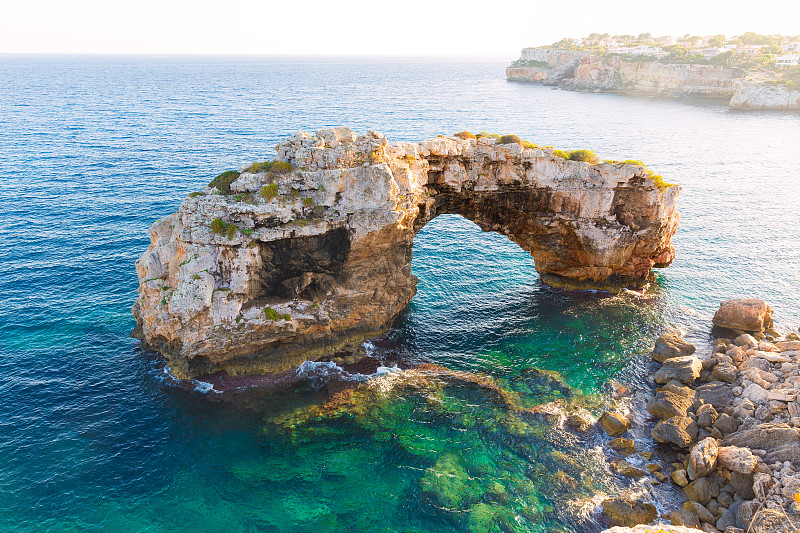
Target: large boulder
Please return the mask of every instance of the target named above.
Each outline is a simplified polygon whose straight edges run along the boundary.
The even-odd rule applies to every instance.
[[[661,368],[656,372],[654,377],[657,384],[664,384],[673,379],[683,383],[691,383],[699,377],[702,370],[702,363],[695,355],[670,358],[666,360]]]
[[[697,437],[698,429],[696,424],[690,417],[685,417],[676,416],[658,422],[651,433],[652,437],[658,442],[663,443],[671,443],[682,448],[687,448]]]
[[[612,524],[630,527],[640,524],[646,524],[651,522],[658,516],[656,507],[639,499],[633,498],[629,495],[624,495],[607,499],[603,501],[603,512]]]
[[[712,382],[700,386],[695,389],[695,398],[710,404],[718,411],[720,411],[731,404],[734,398],[733,392],[727,384],[719,382]]]
[[[694,354],[696,349],[694,345],[686,341],[681,337],[674,333],[665,333],[656,340],[652,355],[655,360],[662,363],[666,360],[671,358],[685,356]]]
[[[771,423],[767,422],[741,428],[736,432],[724,436],[723,445],[765,450],[772,459],[780,461],[789,461],[800,464],[800,431],[784,423]]]
[[[688,396],[679,394],[665,390],[657,391],[655,396],[647,405],[647,411],[653,416],[659,419],[664,419],[676,416],[685,416],[693,403],[693,398]]]
[[[751,332],[760,332],[773,326],[772,316],[773,310],[765,301],[758,299],[730,299],[722,302],[719,307],[713,318],[713,325],[721,327],[736,330]]]
[[[719,495],[719,486],[708,477],[700,477],[683,488],[685,494],[688,500],[698,502],[704,505],[708,504],[711,500]]]
[[[757,462],[756,456],[747,448],[735,446],[723,446],[718,448],[718,459],[720,466],[733,472],[737,472],[743,474],[751,474],[755,469]]]
[[[700,477],[705,476],[712,472],[716,466],[718,454],[718,448],[715,438],[707,437],[695,445],[691,451],[687,471],[690,479],[695,480]]]

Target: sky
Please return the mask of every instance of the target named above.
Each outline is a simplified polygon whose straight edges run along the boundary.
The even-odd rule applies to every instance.
[[[800,35],[800,0],[773,0],[765,3],[737,0],[672,0],[657,2],[642,0],[552,0],[548,1],[446,0],[280,0],[6,0],[0,18],[0,53],[186,54],[472,56],[513,57],[524,47],[550,44],[564,37],[579,37],[592,33],[674,35],[695,34],[702,35],[725,34],[729,36],[747,31]]]

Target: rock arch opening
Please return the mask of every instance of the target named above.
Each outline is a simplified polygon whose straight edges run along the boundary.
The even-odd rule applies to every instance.
[[[677,227],[677,186],[659,187],[642,166],[620,163],[592,164],[562,159],[551,150],[496,143],[494,139],[468,139],[441,137],[419,143],[390,143],[374,131],[358,137],[348,128],[318,131],[315,137],[300,132],[277,146],[278,160],[291,165],[291,173],[244,168],[224,192],[210,186],[184,200],[178,212],[155,223],[150,229],[151,245],[137,262],[140,296],[134,308],[138,333],[148,345],[162,351],[180,378],[223,369],[232,373],[265,372],[288,369],[307,359],[321,358],[385,330],[416,293],[416,279],[410,270],[414,237],[428,222],[443,214],[460,215],[485,230],[505,235],[533,257],[541,281],[560,288],[617,291],[624,287],[642,289],[652,278],[651,268],[667,266],[675,255],[671,239]]]

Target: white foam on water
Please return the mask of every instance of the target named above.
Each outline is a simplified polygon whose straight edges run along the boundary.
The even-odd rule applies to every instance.
[[[311,381],[312,388],[323,388],[329,380],[334,378],[345,381],[360,382],[364,382],[391,373],[401,371],[400,367],[394,366],[379,366],[375,373],[365,375],[361,373],[351,373],[345,370],[334,362],[326,361],[327,362],[305,361],[283,380],[293,383],[303,380]]]
[[[212,392],[219,393],[220,391],[215,390],[213,384],[206,382],[198,380],[192,380],[192,382],[195,386],[194,391],[202,393],[207,393]]]

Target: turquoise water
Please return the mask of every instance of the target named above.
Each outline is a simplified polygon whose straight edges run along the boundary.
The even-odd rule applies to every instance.
[[[0,269],[0,455],[0,531],[364,531],[599,530],[594,520],[578,521],[566,502],[620,486],[594,458],[599,438],[560,431],[524,409],[559,397],[595,409],[617,379],[641,387],[646,349],[664,324],[682,326],[696,343],[706,343],[709,319],[721,299],[739,296],[765,297],[775,308],[778,325],[800,326],[800,190],[795,148],[800,145],[800,114],[745,113],[706,103],[574,93],[504,81],[502,62],[203,58],[0,57],[0,202],[4,207]],[[292,132],[341,124],[383,131],[390,139],[416,140],[465,129],[516,133],[534,142],[568,149],[591,148],[607,159],[642,159],[682,189],[676,263],[659,272],[653,300],[562,295],[540,287],[530,258],[504,237],[483,233],[465,219],[446,215],[431,222],[416,238],[413,270],[420,279],[419,292],[392,332],[370,353],[387,366],[427,363],[492,376],[520,405],[499,405],[491,387],[444,379],[417,388],[399,387],[380,397],[365,392],[309,417],[341,384],[318,389],[301,381],[281,390],[206,395],[168,380],[159,359],[129,337],[137,283],[132,263],[147,246],[146,229],[154,220],[175,210],[183,197],[226,168],[273,156],[272,146]],[[553,476],[562,470],[581,486],[566,487]],[[560,372],[569,388],[530,367]]]

